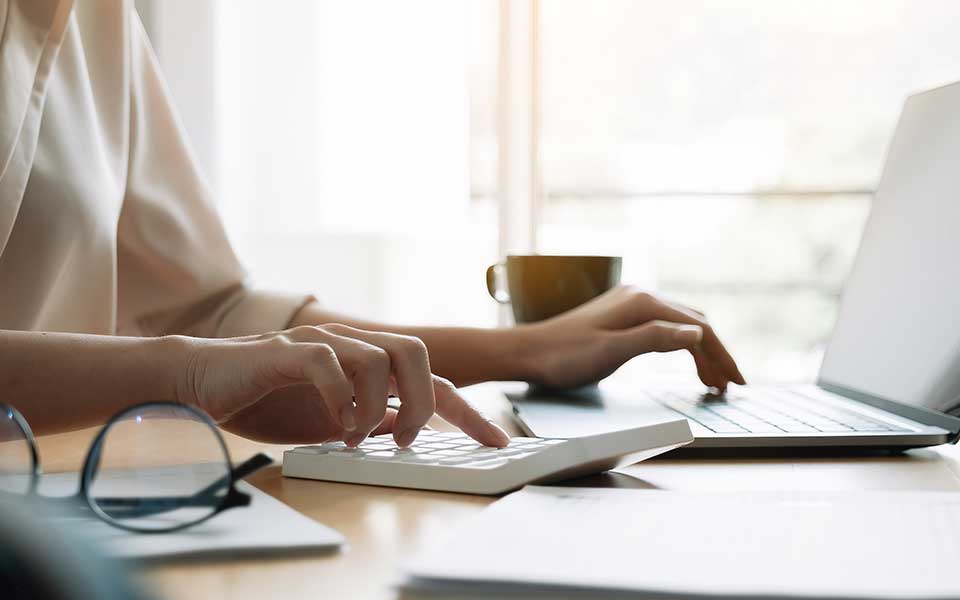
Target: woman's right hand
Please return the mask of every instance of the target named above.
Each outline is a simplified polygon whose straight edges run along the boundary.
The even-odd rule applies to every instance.
[[[391,432],[398,446],[408,447],[435,412],[484,445],[503,447],[510,439],[504,431],[471,406],[450,382],[431,373],[427,348],[418,338],[356,329],[344,325],[330,324],[319,326],[304,326],[265,335],[226,339],[189,339],[188,364],[177,384],[177,400],[203,409],[224,429],[248,438],[274,443],[318,443],[340,439],[354,447],[368,435]],[[400,397],[401,407],[395,414],[387,409],[387,398],[392,395]]]

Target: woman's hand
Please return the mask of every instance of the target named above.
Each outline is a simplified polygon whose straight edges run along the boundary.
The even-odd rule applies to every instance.
[[[248,438],[277,443],[312,443],[341,440],[354,447],[370,434],[392,432],[397,445],[408,447],[435,412],[484,445],[503,447],[510,441],[506,433],[467,403],[450,382],[432,375],[426,346],[415,337],[356,329],[343,325],[332,324],[320,326],[302,326],[276,333],[232,339],[188,339],[192,345],[188,366],[177,386],[177,399],[203,409],[226,430]],[[387,411],[387,398],[396,394],[402,401],[398,412]]]
[[[730,381],[742,385],[745,381],[734,360],[701,313],[632,287],[620,286],[575,309],[543,322],[520,327],[518,333],[524,340],[523,359],[533,380],[551,387],[571,387],[597,381],[609,375],[631,358],[645,353],[687,350],[694,359],[699,377],[704,384],[724,391]]]

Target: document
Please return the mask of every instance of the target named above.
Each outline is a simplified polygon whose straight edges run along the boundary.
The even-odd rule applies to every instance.
[[[936,492],[791,493],[770,492],[721,492],[691,493],[664,491],[529,486],[498,501],[453,533],[449,540],[409,564],[406,588],[412,592],[445,592],[446,596],[572,597],[631,594],[645,597],[706,598],[710,597],[939,599],[960,597],[960,494]]]
[[[150,534],[129,532],[112,526],[91,515],[75,517],[59,517],[83,539],[96,543],[107,556],[128,559],[159,559],[175,557],[260,555],[336,549],[346,541],[340,533],[300,513],[246,482],[239,481],[236,489],[251,496],[250,506],[229,509],[204,522],[180,531]],[[43,474],[39,492],[52,496],[67,496],[75,493],[79,478],[78,473]]]

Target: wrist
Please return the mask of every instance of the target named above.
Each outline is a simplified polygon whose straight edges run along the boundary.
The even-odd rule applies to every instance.
[[[540,350],[542,346],[539,341],[541,328],[536,324],[524,324],[498,330],[503,334],[502,344],[505,349],[507,371],[506,376],[501,378],[502,380],[533,382],[540,380],[541,355]]]
[[[156,374],[155,389],[160,390],[164,399],[181,404],[197,407],[196,378],[197,353],[202,339],[178,335],[154,338],[151,345],[150,359],[153,367],[152,371]]]

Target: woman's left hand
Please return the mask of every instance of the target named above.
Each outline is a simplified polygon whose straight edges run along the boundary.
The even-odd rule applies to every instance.
[[[543,322],[522,326],[524,343],[524,358],[532,381],[551,387],[562,388],[573,387],[597,381],[609,375],[630,359],[643,353],[685,350],[691,353],[701,382],[722,392],[730,382],[743,385],[745,381],[734,360],[703,315],[696,310],[670,302],[634,287],[620,286],[575,309]]]

